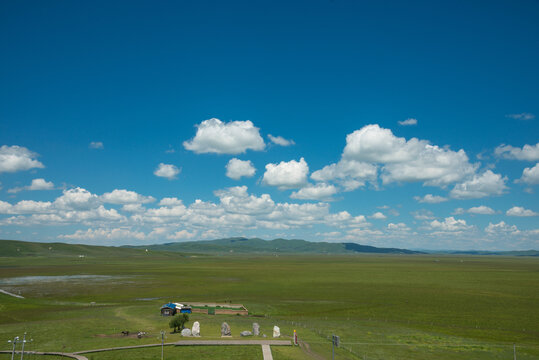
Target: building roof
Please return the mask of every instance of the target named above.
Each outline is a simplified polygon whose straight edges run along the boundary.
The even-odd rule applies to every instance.
[[[167,308],[176,309],[176,305],[173,303],[169,303],[164,305],[160,308]]]

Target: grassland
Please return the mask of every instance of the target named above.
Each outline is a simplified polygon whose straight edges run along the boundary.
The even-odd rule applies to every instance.
[[[518,359],[539,359],[539,259],[523,257],[401,255],[271,256],[199,256],[130,250],[123,255],[94,253],[83,258],[67,253],[61,256],[41,255],[0,257],[0,280],[34,276],[97,275],[106,277],[59,278],[53,282],[5,282],[0,288],[24,295],[24,300],[0,294],[0,340],[5,341],[26,331],[34,340],[31,347],[36,350],[72,351],[159,342],[159,330],[168,330],[168,319],[159,315],[159,306],[168,301],[232,302],[244,304],[252,315],[248,317],[237,316],[193,314],[191,319],[200,321],[203,339],[219,338],[221,322],[226,321],[231,325],[234,338],[239,337],[239,331],[250,329],[252,322],[259,322],[262,332],[270,336],[273,325],[280,325],[283,336],[290,336],[295,328],[309,348],[273,347],[274,359],[309,359],[313,353],[323,358],[331,358],[331,344],[326,338],[334,333],[340,335],[343,346],[337,350],[337,359],[510,359],[513,355],[513,342],[517,345]],[[170,347],[165,349],[168,359],[231,358],[243,359],[262,358],[257,347],[229,348],[182,348]],[[129,359],[157,358],[158,349],[130,350]],[[141,339],[119,336],[121,330],[146,331],[148,336]],[[95,360],[121,358],[113,353],[97,353],[88,357]],[[167,333],[167,342],[180,341],[180,335]]]

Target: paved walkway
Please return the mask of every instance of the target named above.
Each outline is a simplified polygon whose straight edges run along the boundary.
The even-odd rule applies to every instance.
[[[288,340],[181,340],[173,343],[164,343],[165,346],[211,346],[244,345],[255,345],[262,346],[263,360],[273,360],[270,346],[290,346],[293,344]],[[43,352],[25,351],[25,354],[46,355],[53,355],[66,357],[79,360],[89,360],[81,354],[99,352],[119,350],[154,347],[162,346],[160,342],[156,344],[151,344],[117,347],[87,350],[70,353],[52,352]],[[0,351],[0,353],[11,353],[11,351]],[[20,355],[20,350],[15,352]]]
[[[270,346],[268,345],[262,345],[263,359],[264,360],[273,360],[273,359]]]
[[[64,357],[80,360],[88,360],[85,356],[73,354],[73,353],[50,352],[42,352],[28,351],[24,351],[24,354],[45,355],[63,356]],[[11,351],[0,351],[0,353],[5,353],[10,354],[13,352]],[[15,354],[21,354],[21,351],[15,351]]]
[[[206,346],[211,345],[251,345],[284,346],[288,346],[292,345],[290,340],[286,340],[181,340],[173,344],[177,346],[198,345],[202,345]]]

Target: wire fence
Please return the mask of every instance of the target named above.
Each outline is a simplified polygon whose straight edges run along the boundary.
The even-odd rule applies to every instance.
[[[341,337],[339,348],[344,350],[357,357],[365,359],[367,355],[363,352],[361,353],[351,347],[353,346],[392,347],[421,347],[430,348],[434,347],[439,348],[467,348],[471,349],[476,348],[480,349],[491,348],[498,348],[505,349],[509,351],[516,351],[520,349],[539,349],[539,345],[528,344],[520,346],[510,342],[504,343],[462,343],[458,344],[452,343],[393,343],[375,342],[349,341],[343,341]],[[309,340],[308,344],[331,344],[333,335],[316,328],[314,328],[302,322],[279,319],[279,322],[283,322],[298,328],[304,328],[316,334],[326,340],[320,341],[315,341]]]

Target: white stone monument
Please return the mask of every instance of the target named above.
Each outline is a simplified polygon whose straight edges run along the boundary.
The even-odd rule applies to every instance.
[[[197,321],[193,323],[192,330],[191,329],[192,336],[200,336],[200,325],[198,321]]]
[[[273,337],[276,338],[280,337],[280,328],[278,326],[274,326],[273,331]]]

